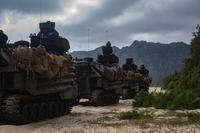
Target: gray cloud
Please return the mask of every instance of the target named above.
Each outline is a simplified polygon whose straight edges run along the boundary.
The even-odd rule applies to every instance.
[[[72,38],[77,41],[82,45],[87,44],[87,29],[90,28],[91,32],[90,40],[92,45],[103,45],[97,43],[105,40],[105,30],[109,30],[109,39],[118,45],[125,43],[132,42],[130,40],[131,36],[137,36],[140,34],[144,34],[149,35],[149,41],[155,41],[166,42],[167,38],[165,40],[163,36],[170,37],[168,42],[173,41],[184,41],[189,42],[191,37],[191,33],[195,28],[196,24],[200,22],[200,7],[199,9],[200,1],[198,0],[171,0],[167,1],[153,0],[123,0],[110,0],[108,1],[104,1],[102,5],[97,9],[92,11],[86,16],[84,20],[77,24],[73,25],[65,26],[64,28],[69,31]],[[115,24],[109,21],[116,18],[116,23],[117,22],[122,20],[122,24],[115,25]],[[138,13],[141,16],[137,16]],[[126,18],[128,20],[126,23]],[[153,38],[150,36],[154,36]]]
[[[15,11],[26,14],[36,14],[40,13],[40,6],[41,8],[43,13],[51,13],[59,10],[63,8],[63,0],[0,0],[0,11],[2,12],[4,10]],[[40,5],[41,2],[41,7]]]
[[[54,18],[54,15],[58,16],[62,13],[61,17],[69,12],[68,8],[73,7],[78,10],[77,11],[74,18],[72,13],[67,15],[71,16],[61,20],[64,22],[59,22],[55,19],[57,23],[57,28],[61,35],[66,36],[71,43],[72,50],[87,50],[88,38],[88,27],[90,30],[90,49],[103,45],[107,40],[107,39],[112,41],[114,45],[121,46],[127,45],[134,41],[134,39],[160,42],[183,41],[189,43],[192,35],[191,32],[194,32],[196,24],[200,23],[200,7],[199,9],[200,1],[198,0],[130,0],[95,0],[99,3],[97,6],[85,8],[85,5],[80,5],[80,0],[71,0],[67,1],[61,0],[42,0],[43,6],[44,17],[48,18],[52,14],[52,18]],[[0,17],[3,11],[17,11],[24,14],[28,15],[33,18],[37,15],[38,18],[40,0],[0,0]],[[13,19],[11,16],[12,21],[21,19],[15,15]],[[3,22],[5,20],[0,20],[0,27]],[[5,14],[3,18],[6,20]],[[64,23],[69,21],[71,23]],[[88,0],[88,3],[92,1]],[[14,29],[10,29],[11,32]],[[36,29],[35,27],[31,29]],[[20,25],[20,21],[18,25]]]

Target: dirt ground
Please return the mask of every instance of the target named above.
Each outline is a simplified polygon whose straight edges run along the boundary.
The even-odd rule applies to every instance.
[[[181,132],[179,133],[186,132],[200,132],[200,124],[193,124],[184,122],[184,115],[189,111],[185,110],[176,111],[160,110],[152,108],[141,108],[138,110],[144,111],[144,110],[152,113],[157,118],[153,120],[119,120],[118,115],[119,112],[132,111],[132,100],[126,100],[124,101],[120,100],[119,104],[108,106],[99,107],[87,106],[80,105],[73,108],[71,114],[62,117],[40,122],[17,126],[13,125],[0,125],[0,133],[69,133],[82,133],[86,132],[93,133],[113,133],[146,132]],[[192,112],[200,112],[199,110],[195,110]]]

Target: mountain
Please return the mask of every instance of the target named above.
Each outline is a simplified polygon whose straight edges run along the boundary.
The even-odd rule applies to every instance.
[[[113,46],[113,50],[115,54],[119,57],[120,63],[120,65],[124,64],[126,58],[130,58],[130,57],[134,58],[135,63],[139,66],[138,67],[142,64],[143,64],[148,68],[153,79],[153,81],[152,85],[157,86],[161,85],[163,78],[172,73],[175,71],[179,71],[183,67],[184,61],[184,59],[190,56],[189,52],[190,46],[185,43],[181,42],[175,42],[168,44],[155,43],[151,42],[141,41],[134,41],[130,46],[122,47],[121,49],[115,46]],[[75,51],[71,53],[74,58],[79,58],[92,57],[96,60],[97,55],[102,53],[101,48],[102,47],[99,47],[94,50],[90,51]]]

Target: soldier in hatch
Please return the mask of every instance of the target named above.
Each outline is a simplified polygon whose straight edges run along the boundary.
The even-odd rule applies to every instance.
[[[110,41],[108,41],[105,46],[102,47],[102,51],[103,55],[109,55],[113,53],[113,49],[112,49]]]
[[[112,49],[110,41],[108,41],[106,45],[102,47],[102,52],[103,54],[102,55],[98,55],[97,62],[99,63],[106,64],[110,64],[119,63],[119,58],[114,54],[113,53],[113,49]]]
[[[138,70],[143,76],[148,77],[149,75],[149,69],[148,71],[144,65],[141,65],[139,70]]]

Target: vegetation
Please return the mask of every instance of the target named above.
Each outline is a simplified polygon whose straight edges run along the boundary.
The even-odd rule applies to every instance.
[[[133,104],[134,107],[153,107],[161,109],[193,109],[200,108],[200,27],[198,24],[197,28],[197,32],[193,33],[194,38],[192,39],[191,44],[190,53],[191,51],[191,57],[185,60],[185,64],[183,69],[179,72],[175,72],[175,73],[167,77],[164,81],[164,85],[161,89],[165,89],[166,93],[154,93],[150,94],[143,92],[142,92],[137,95]]]
[[[180,89],[185,90],[192,89],[192,90],[200,95],[200,27],[198,24],[197,27],[197,31],[193,33],[194,38],[192,39],[190,49],[191,57],[186,59],[184,67],[182,71],[178,73],[176,72],[173,74],[169,76],[164,80],[164,84],[163,89],[168,89],[166,90],[173,89]]]
[[[195,123],[199,123],[200,121],[200,113],[188,113],[187,116],[189,122]]]
[[[169,90],[172,89],[178,89],[176,88],[184,90],[189,90],[193,89],[192,90],[200,95],[200,63],[198,66],[191,68],[192,67],[182,70],[184,71],[178,72],[180,73],[175,73],[169,76],[165,79],[163,89]],[[191,70],[188,70],[189,69]]]
[[[126,119],[133,119],[140,120],[153,119],[153,116],[147,112],[139,112],[138,110],[135,110],[127,112],[122,112],[119,114],[119,118],[123,120]]]
[[[141,92],[135,97],[135,101],[133,103],[133,107],[154,107],[158,109],[173,109],[171,110],[180,109],[193,109],[200,108],[200,99],[198,95],[191,90],[186,90],[177,89],[173,90],[167,91],[164,93],[153,93]]]

